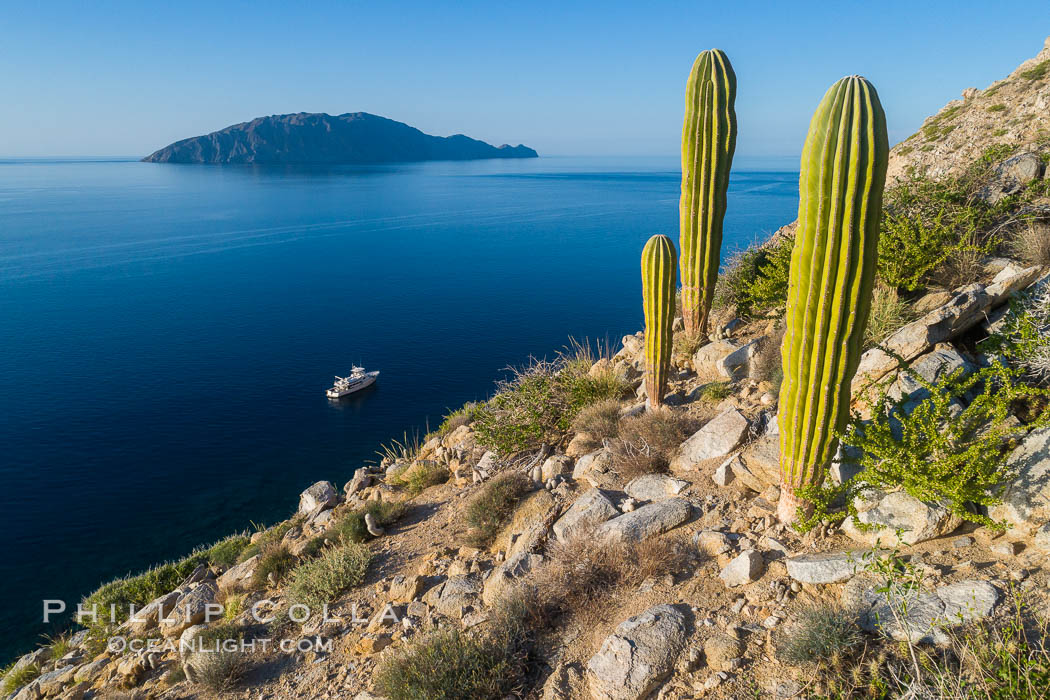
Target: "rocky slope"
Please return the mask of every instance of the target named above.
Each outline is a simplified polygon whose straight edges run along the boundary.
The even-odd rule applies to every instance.
[[[523,145],[495,147],[463,135],[444,137],[431,136],[406,124],[367,113],[360,112],[340,115],[302,113],[262,117],[205,135],[181,140],[157,151],[142,160],[148,162],[171,163],[246,164],[292,164],[296,163],[359,164],[439,160],[465,160],[499,158],[531,158],[539,156],[536,151]]]
[[[1007,77],[981,90],[973,87],[963,90],[962,99],[950,101],[937,114],[926,119],[919,131],[892,149],[888,175],[889,182],[913,173],[936,177],[959,174],[989,147],[1002,144],[1012,146],[1050,141],[1050,36],[1042,49],[1035,57],[1024,62]]]
[[[777,523],[774,512],[779,495],[775,321],[721,318],[711,341],[698,348],[678,343],[663,419],[692,426],[672,444],[662,473],[627,473],[632,455],[616,438],[570,429],[545,445],[500,455],[482,445],[486,426],[467,412],[418,448],[359,469],[341,489],[320,480],[301,494],[294,518],[251,535],[252,546],[231,563],[202,562],[161,590],[140,614],[105,633],[120,640],[158,640],[156,648],[104,647],[81,630],[66,643],[42,647],[18,660],[8,674],[12,700],[59,697],[71,700],[129,694],[166,699],[208,697],[207,668],[231,674],[223,691],[242,698],[378,698],[375,672],[442,629],[473,636],[500,634],[505,604],[521,590],[535,590],[534,604],[559,599],[564,604],[542,624],[513,697],[544,699],[807,698],[826,690],[811,664],[789,662],[785,654],[804,627],[807,611],[835,607],[845,610],[876,666],[894,653],[939,654],[975,622],[999,623],[1015,614],[1015,600],[1045,614],[1050,597],[1050,428],[1026,426],[1013,415],[1020,436],[1007,459],[1018,475],[989,515],[1010,525],[1005,532],[961,520],[940,502],[923,501],[902,490],[867,490],[855,502],[860,522],[880,529],[858,528],[850,518],[800,534]],[[972,374],[991,360],[975,343],[997,325],[1010,299],[1025,289],[1050,287],[1050,264],[987,256],[963,287],[932,291],[911,303],[917,314],[882,342],[929,383],[953,371]],[[363,576],[333,594],[326,618],[316,615],[299,624],[257,624],[252,609],[267,617],[298,599],[298,575],[271,567],[277,551],[296,572],[337,550],[340,526],[372,508],[390,517],[364,516],[355,531],[371,555]],[[612,408],[619,425],[646,417],[641,333],[624,337],[616,355],[593,362],[588,376],[617,376],[633,390]],[[864,383],[880,380],[902,401],[921,401],[925,388],[876,348],[863,357],[854,397],[862,411]],[[180,648],[179,643],[231,625],[243,635],[272,641],[231,666],[213,661],[222,656]],[[467,513],[509,476],[522,488],[490,539],[479,543]],[[1038,152],[1027,168],[1000,165],[989,192],[1036,185],[1047,170]],[[600,587],[596,594],[564,598],[578,579]],[[834,465],[832,479],[850,478],[843,463]],[[423,672],[437,678],[438,660],[430,658]],[[230,612],[209,621],[213,605]]]

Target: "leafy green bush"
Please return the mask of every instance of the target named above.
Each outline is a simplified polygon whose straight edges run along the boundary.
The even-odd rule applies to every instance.
[[[471,499],[466,511],[466,520],[471,529],[467,536],[470,544],[476,547],[487,547],[506,523],[518,502],[531,488],[530,480],[522,473],[509,473],[497,477],[488,483]]]
[[[269,544],[263,549],[252,578],[252,587],[256,590],[264,590],[269,584],[271,575],[275,584],[279,584],[287,574],[295,567],[297,560],[285,546],[280,544]]]
[[[728,381],[720,381],[706,384],[701,387],[699,392],[698,399],[711,403],[718,403],[733,394],[732,382]]]
[[[344,543],[360,543],[372,539],[365,523],[365,514],[371,514],[379,526],[390,525],[403,516],[405,509],[404,504],[400,503],[381,501],[371,501],[363,508],[352,511],[341,517],[328,529],[326,536],[332,540]]]
[[[716,304],[720,306],[732,306],[740,316],[751,317],[782,316],[785,312],[790,261],[794,243],[793,237],[783,237],[777,243],[753,246],[734,256],[719,279],[720,285],[716,290]]]
[[[269,528],[260,525],[259,536],[255,542],[248,545],[242,550],[238,558],[238,562],[242,562],[258,554],[267,546],[279,543],[290,530],[302,523],[304,516],[298,515]]]
[[[435,433],[436,436],[443,437],[449,434],[462,425],[467,425],[473,421],[479,405],[477,402],[467,402],[460,408],[453,411],[445,416],[441,424]]]
[[[114,580],[103,585],[83,599],[84,611],[89,611],[97,605],[97,626],[104,626],[109,624],[111,606],[115,606],[114,623],[119,624],[128,618],[130,605],[140,609],[156,598],[173,590],[191,573],[201,564],[207,562],[206,552],[198,552],[178,561],[160,565],[137,575]]]
[[[478,443],[501,454],[506,454],[536,446],[544,442],[555,442],[569,429],[574,419],[583,408],[607,399],[621,399],[629,388],[611,369],[590,373],[591,364],[585,360],[561,357],[554,361],[534,361],[523,369],[515,370],[511,378],[500,383],[496,394],[478,410],[474,426]]]
[[[863,636],[856,623],[856,615],[836,607],[820,606],[803,609],[798,615],[796,626],[784,635],[777,647],[778,657],[791,665],[834,663],[834,659],[848,652],[863,642]]]
[[[988,107],[986,111],[994,113],[1005,111],[1007,108],[1005,104],[1000,103],[994,104]]]
[[[242,553],[250,544],[250,538],[243,535],[233,535],[217,542],[205,551],[205,556],[209,564],[219,566],[228,567],[236,563]]]
[[[368,547],[361,544],[349,543],[326,551],[317,559],[301,565],[293,572],[288,592],[291,601],[307,605],[314,612],[319,612],[322,605],[332,603],[340,594],[363,581],[372,557]]]
[[[6,696],[28,684],[37,678],[41,672],[38,666],[34,664],[29,664],[16,670],[8,670],[3,676],[2,685],[0,685],[0,695]]]
[[[961,368],[932,384],[908,368],[904,370],[929,394],[909,411],[910,396],[893,401],[884,394],[876,404],[871,421],[866,423],[856,417],[843,436],[843,442],[860,454],[859,465],[863,470],[845,486],[850,494],[867,487],[889,490],[900,488],[919,500],[943,502],[949,510],[966,520],[994,527],[1002,526],[986,516],[969,508],[969,504],[991,506],[1001,502],[1000,494],[1014,476],[1013,466],[1007,464],[1008,448],[1012,440],[1026,433],[1032,426],[1018,426],[1011,410],[1016,403],[1047,397],[1050,393],[1018,382],[1019,372],[997,361],[965,377]],[[1050,409],[1044,408],[1036,419],[1035,425],[1050,424]],[[852,512],[852,497],[846,500]]]
[[[983,350],[1000,354],[1012,366],[1022,369],[1028,377],[1042,384],[1050,383],[1050,286],[1046,286],[1014,298],[999,330],[991,334],[981,345]]]
[[[1021,73],[1020,77],[1030,81],[1042,80],[1050,71],[1050,60],[1046,60],[1037,64],[1033,67]]]

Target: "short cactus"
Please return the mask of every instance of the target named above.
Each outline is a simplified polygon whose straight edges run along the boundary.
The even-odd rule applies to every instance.
[[[645,328],[645,385],[650,407],[660,406],[666,390],[673,343],[673,322],[675,311],[675,293],[677,273],[676,253],[672,240],[666,235],[654,235],[643,248],[641,263]]]
[[[785,336],[782,347],[783,377],[779,405],[781,493],[777,516],[785,523],[795,523],[801,506],[804,513],[810,507],[797,493],[798,488],[821,486],[849,415],[851,381],[857,369],[870,310],[877,259],[879,227],[888,156],[886,120],[875,89],[865,78],[854,76],[841,79],[828,90],[812,118],[801,161],[798,226],[790,267]]]
[[[729,176],[736,144],[737,124],[735,112],[736,76],[724,51],[713,49],[699,54],[694,63],[687,83],[681,153],[682,169],[680,208],[680,241],[683,319],[687,333],[705,336],[718,273]]]

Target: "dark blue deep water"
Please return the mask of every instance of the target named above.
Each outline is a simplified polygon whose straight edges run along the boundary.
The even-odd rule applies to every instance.
[[[488,395],[502,367],[560,350],[569,336],[616,339],[641,327],[639,252],[652,233],[677,234],[679,176],[675,159],[543,159],[370,167],[282,168],[160,165],[125,161],[0,161],[0,631],[0,665],[50,630],[41,624],[41,599],[75,600],[104,581],[173,557],[235,531],[290,515],[302,488],[321,478],[342,485],[379,444],[414,428],[435,427],[446,409]],[[794,218],[797,205],[796,173],[740,170],[732,177],[724,250],[746,245]],[[322,391],[354,363],[383,371],[377,387],[344,404],[329,404]]]

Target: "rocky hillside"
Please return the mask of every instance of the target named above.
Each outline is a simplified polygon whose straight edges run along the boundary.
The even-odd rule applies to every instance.
[[[642,333],[625,336],[614,354],[598,357],[579,347],[552,362],[533,362],[480,404],[466,404],[419,444],[390,444],[380,464],[360,466],[341,490],[319,473],[287,521],[231,537],[137,576],[112,582],[85,596],[84,607],[101,612],[5,668],[0,695],[9,699],[127,697],[177,699],[219,696],[265,698],[625,700],[707,698],[1041,698],[1050,695],[1050,234],[1050,181],[1042,144],[1020,142],[957,167],[973,175],[890,188],[894,209],[885,215],[869,339],[851,394],[855,414],[813,519],[797,530],[778,523],[780,429],[777,422],[789,234],[738,259],[721,275],[712,335],[692,338],[675,319],[673,369],[662,409],[647,408]]]
[[[962,99],[950,101],[937,114],[926,119],[919,131],[892,149],[888,175],[889,181],[914,173],[934,177],[957,175],[991,146],[1046,143],[1050,141],[1050,37],[1036,56],[1024,62],[1007,77],[981,90],[973,87],[963,90]]]
[[[300,113],[262,117],[205,135],[181,140],[157,151],[143,159],[147,162],[168,163],[246,164],[301,163],[354,164],[442,160],[467,160],[497,158],[534,158],[539,154],[524,145],[496,147],[460,134],[448,137],[431,136],[406,124],[367,113],[360,112],[337,115]]]

